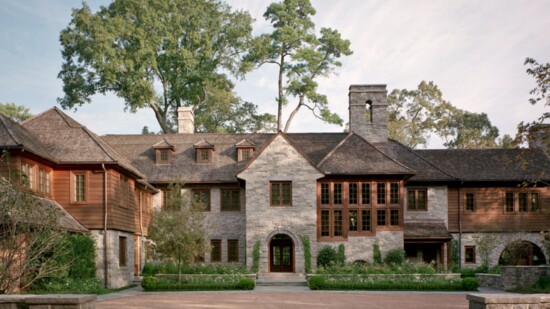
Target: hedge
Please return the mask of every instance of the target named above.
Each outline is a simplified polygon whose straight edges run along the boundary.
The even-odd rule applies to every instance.
[[[394,279],[371,279],[358,277],[356,278],[341,278],[326,276],[314,276],[309,279],[308,284],[311,290],[401,290],[424,291],[477,291],[478,283],[475,278],[455,279],[448,279],[432,278],[419,280],[415,280],[410,278]]]

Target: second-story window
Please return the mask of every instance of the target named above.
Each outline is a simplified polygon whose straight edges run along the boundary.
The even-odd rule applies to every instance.
[[[38,190],[42,193],[46,194],[50,194],[51,192],[51,179],[50,172],[47,171],[43,169],[39,169],[38,188]]]
[[[288,181],[280,181],[278,182],[270,182],[271,200],[271,206],[292,206],[292,183]]]
[[[205,211],[210,211],[210,190],[208,189],[193,189],[192,192],[193,202],[201,209]]]
[[[74,185],[74,202],[85,202],[86,200],[86,174],[84,173],[73,173]]]
[[[221,190],[221,210],[224,211],[239,211],[240,209],[240,191],[239,189],[236,189],[232,190]]]
[[[474,212],[475,210],[475,204],[474,193],[466,193],[465,196],[465,211],[468,212]]]
[[[26,162],[21,162],[21,175],[22,179],[21,184],[25,187],[26,187],[30,189],[34,189],[34,165],[32,165]]]

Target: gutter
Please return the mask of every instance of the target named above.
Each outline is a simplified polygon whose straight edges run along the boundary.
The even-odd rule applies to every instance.
[[[103,162],[102,164],[102,168],[104,172],[104,231],[104,282],[105,288],[108,288],[108,245],[107,233],[108,211],[108,206],[107,183],[107,171]]]

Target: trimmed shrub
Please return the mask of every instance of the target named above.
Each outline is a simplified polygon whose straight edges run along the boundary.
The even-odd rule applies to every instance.
[[[376,242],[373,246],[373,255],[374,263],[377,264],[382,264],[382,256],[379,244]]]
[[[470,277],[462,279],[462,289],[465,291],[477,291],[478,287],[478,282],[476,278],[473,278]]]
[[[338,247],[337,260],[337,264],[341,266],[345,265],[346,256],[345,255],[345,246],[344,244],[340,244]]]
[[[238,288],[242,290],[253,290],[255,287],[255,282],[253,279],[247,278],[241,278],[238,284]]]
[[[450,279],[430,276],[419,278],[412,276],[405,276],[397,278],[384,278],[369,276],[335,276],[327,275],[325,276],[318,276],[317,282],[312,283],[312,279],[317,277],[310,278],[310,288],[315,287],[315,289],[332,290],[397,290],[428,291],[461,291],[465,290],[462,279]],[[472,289],[471,283],[466,288]]]
[[[389,250],[384,260],[385,264],[392,265],[402,265],[405,259],[405,250],[401,248],[395,248],[390,250]]]
[[[69,270],[69,277],[76,279],[95,278],[96,274],[95,256],[95,244],[94,240],[90,235],[82,234],[70,234],[68,238],[71,249],[72,257],[72,261]]]
[[[253,262],[252,271],[254,272],[258,272],[259,270],[260,251],[260,247],[261,243],[260,240],[257,240],[254,245],[253,250]]]
[[[323,277],[321,276],[312,276],[308,281],[309,288],[312,290],[318,290],[323,289],[325,281]]]
[[[311,253],[309,237],[306,235],[302,235],[301,238],[304,248],[304,254],[305,272],[307,273],[311,273]]]
[[[144,290],[153,290],[156,288],[158,281],[155,277],[151,276],[146,276],[142,279],[141,283],[141,287],[142,286]]]
[[[320,267],[327,267],[333,265],[335,265],[338,259],[338,255],[334,249],[330,246],[324,246],[319,252],[317,258],[317,266]]]

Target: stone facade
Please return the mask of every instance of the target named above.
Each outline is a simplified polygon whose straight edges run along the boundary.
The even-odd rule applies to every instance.
[[[423,220],[427,219],[434,220],[442,220],[445,222],[445,226],[448,226],[448,193],[447,186],[431,186],[427,187],[421,186],[415,186],[411,188],[427,188],[427,199],[428,203],[427,207],[427,211],[409,211],[407,207],[407,198],[404,199],[404,218],[405,222],[409,220]]]
[[[246,266],[252,266],[253,260],[253,248],[256,241],[261,241],[260,254],[260,275],[265,275],[269,270],[269,244],[272,237],[278,234],[283,234],[289,236],[294,244],[294,269],[296,273],[304,273],[304,253],[300,237],[306,235],[310,238],[311,245],[312,261],[316,261],[317,251],[317,219],[316,193],[317,179],[324,176],[295,149],[280,133],[274,139],[238,177],[246,181]],[[270,181],[290,181],[292,186],[292,206],[270,206]]]
[[[126,286],[132,283],[134,276],[134,253],[135,247],[133,234],[114,230],[107,230],[107,244],[108,248],[107,252],[108,258],[108,288],[118,288]],[[104,254],[105,250],[104,234],[104,230],[92,230],[90,234],[94,237],[96,244],[96,273],[98,278],[104,279],[105,275],[105,268],[104,264],[105,258]],[[121,239],[126,238],[126,260],[125,266],[119,258]]]
[[[349,89],[349,116],[350,132],[354,132],[373,144],[382,144],[388,141],[387,118],[387,94],[386,85],[351,85]],[[370,108],[370,118],[367,119],[366,114],[367,108]]]

